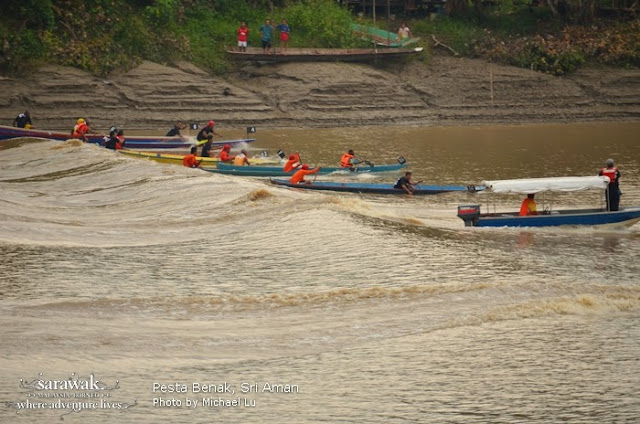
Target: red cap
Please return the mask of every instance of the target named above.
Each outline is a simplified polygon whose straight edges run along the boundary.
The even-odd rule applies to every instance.
[[[207,126],[208,126],[210,127],[215,125],[215,122],[212,120],[209,121]]]
[[[297,157],[293,154],[292,153],[289,157],[289,160],[295,160],[296,158]]]
[[[230,150],[230,146],[229,144],[225,144],[223,148],[223,150]]]
[[[306,170],[310,169],[309,168],[309,165],[307,164],[303,164],[301,168],[301,169]]]

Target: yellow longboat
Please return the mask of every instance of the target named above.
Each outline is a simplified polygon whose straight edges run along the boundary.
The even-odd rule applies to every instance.
[[[123,149],[118,151],[119,153],[129,157],[133,157],[152,160],[164,163],[168,163],[182,165],[185,154],[174,154],[138,151],[134,150]],[[219,158],[213,157],[197,157],[196,160],[201,161],[201,167],[206,168],[215,168]],[[258,157],[250,158],[251,163],[261,164],[270,163],[277,163],[280,158]]]

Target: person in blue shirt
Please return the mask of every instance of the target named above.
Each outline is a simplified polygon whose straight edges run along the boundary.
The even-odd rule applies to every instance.
[[[291,30],[287,23],[286,19],[282,19],[281,25],[280,23],[277,27],[277,28],[280,33],[280,41],[279,45],[283,54],[286,54],[288,46],[289,36]]]
[[[264,25],[261,26],[259,30],[261,38],[263,50],[264,54],[271,54],[271,44],[272,36],[274,29],[269,19],[267,19]]]

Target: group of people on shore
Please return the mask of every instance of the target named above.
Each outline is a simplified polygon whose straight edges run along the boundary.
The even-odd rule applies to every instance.
[[[279,47],[283,54],[287,54],[288,45],[290,36],[291,29],[286,19],[282,19],[281,23],[274,27],[272,24],[270,19],[266,19],[264,24],[259,29],[260,39],[264,54],[272,54],[271,50],[272,46],[272,41],[276,31],[279,31]],[[236,32],[237,36],[238,47],[240,52],[245,52],[248,45],[249,29],[246,24],[246,22],[242,22]]]

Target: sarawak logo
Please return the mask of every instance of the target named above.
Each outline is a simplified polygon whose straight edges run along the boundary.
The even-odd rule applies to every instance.
[[[109,384],[97,379],[93,373],[86,377],[73,373],[66,379],[45,379],[43,373],[39,373],[37,378],[30,380],[20,379],[19,387],[27,392],[23,395],[27,398],[23,401],[11,402],[5,402],[7,407],[16,409],[17,414],[32,410],[51,410],[62,412],[60,418],[72,413],[77,413],[87,410],[124,410],[137,405],[137,400],[131,403],[114,400],[111,392],[120,388],[119,380],[115,380],[115,384]]]

